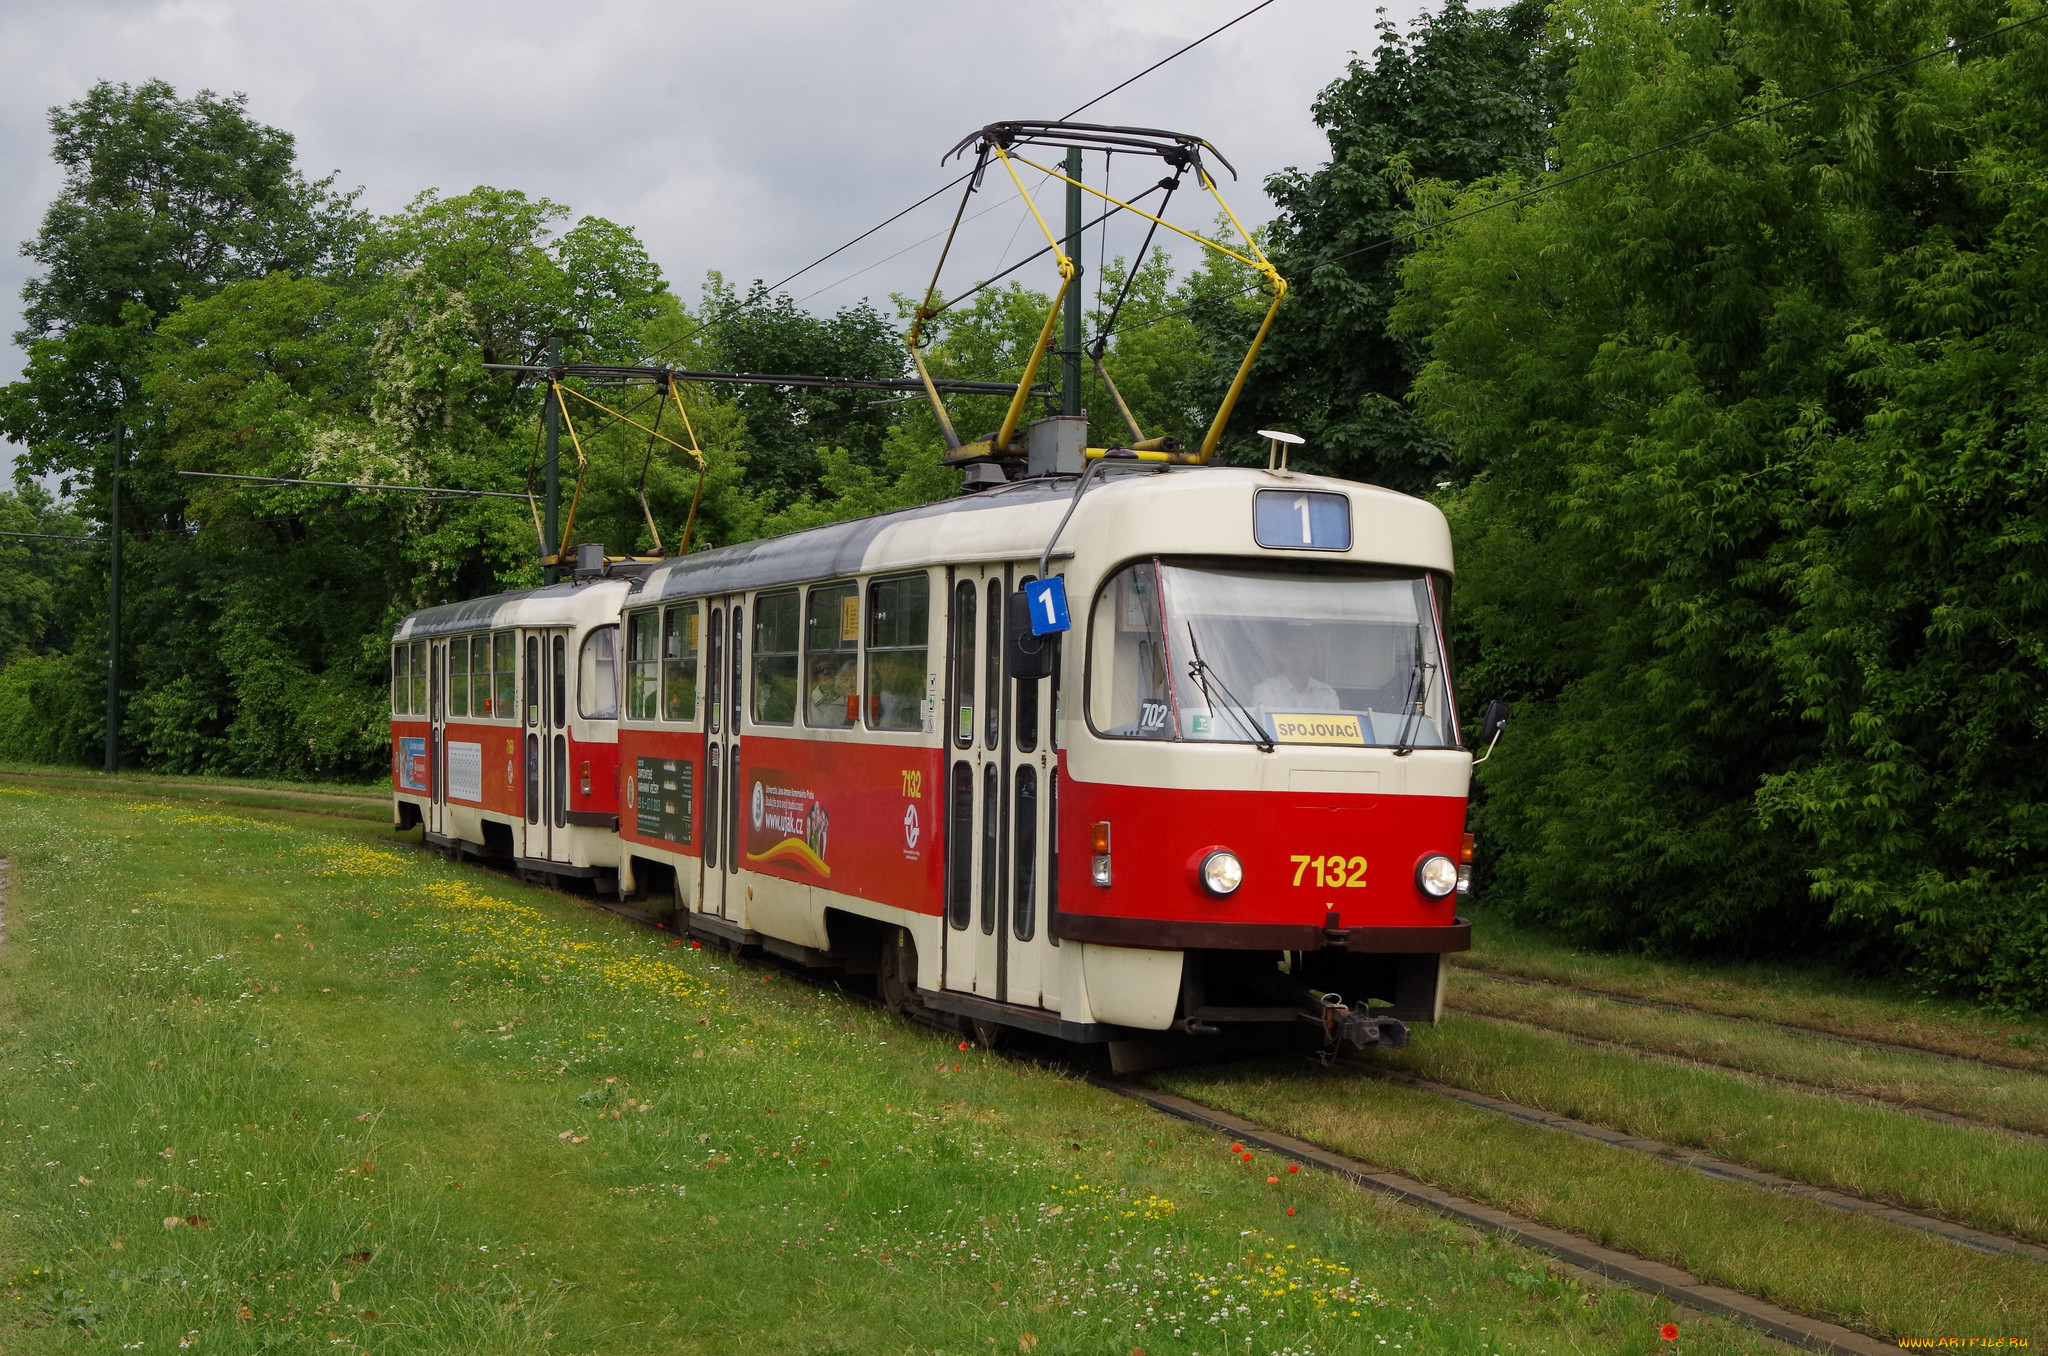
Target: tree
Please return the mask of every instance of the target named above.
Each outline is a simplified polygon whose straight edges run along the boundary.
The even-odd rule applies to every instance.
[[[1413,341],[1387,334],[1387,320],[1409,245],[1386,242],[1414,228],[1415,186],[1421,180],[1465,184],[1500,172],[1540,170],[1563,93],[1564,60],[1545,33],[1545,0],[1521,0],[1501,10],[1473,10],[1462,0],[1447,0],[1440,12],[1421,16],[1409,35],[1382,20],[1372,60],[1354,58],[1345,76],[1321,92],[1312,114],[1329,138],[1330,160],[1315,171],[1285,170],[1266,184],[1279,209],[1263,243],[1290,290],[1234,414],[1225,448],[1242,459],[1263,459],[1256,428],[1282,427],[1308,438],[1294,465],[1416,493],[1428,492],[1453,469],[1450,447],[1416,418],[1405,401],[1420,360]],[[1252,278],[1197,297],[1193,317],[1212,351],[1200,374],[1200,404],[1214,410],[1266,310],[1266,294],[1236,295]],[[1239,271],[1210,265],[1211,271],[1237,278]]]
[[[2025,750],[2040,734],[2045,667],[2042,356],[2048,325],[2037,296],[2048,226],[2039,89],[2048,73],[2048,43],[2038,28],[1979,44],[1607,170],[1601,166],[1983,31],[1995,22],[1974,3],[1873,10],[1843,2],[1785,10],[1580,0],[1557,11],[1562,43],[1576,53],[1571,99],[1557,132],[1558,177],[1485,180],[1429,211],[1489,211],[1436,232],[1406,263],[1396,323],[1430,355],[1417,387],[1421,410],[1476,478],[1449,506],[1462,549],[1458,615],[1468,691],[1519,697],[1518,723],[1484,777],[1483,833],[1500,847],[1496,891],[1513,909],[1591,940],[1752,955],[1813,947],[1961,985],[2007,1005],[2048,1005],[2048,780]]]

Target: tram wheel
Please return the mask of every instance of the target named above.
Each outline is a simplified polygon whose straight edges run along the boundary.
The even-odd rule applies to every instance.
[[[992,1051],[1000,1049],[1008,1045],[1013,1034],[1012,1029],[1003,1024],[980,1018],[973,1018],[972,1027],[976,1041],[982,1048]]]
[[[906,929],[898,927],[883,944],[877,979],[879,994],[889,1011],[899,1014],[907,1013],[916,1003],[916,977],[917,967],[915,946]]]

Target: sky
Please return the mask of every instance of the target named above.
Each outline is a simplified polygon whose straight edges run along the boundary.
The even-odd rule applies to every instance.
[[[972,130],[997,119],[1056,118],[1251,7],[1251,0],[1037,0],[1028,7],[975,0],[769,0],[719,4],[594,0],[568,5],[516,0],[0,0],[0,242],[29,240],[61,182],[49,158],[48,108],[77,99],[96,81],[168,80],[178,91],[246,92],[252,117],[295,134],[301,167],[313,178],[332,173],[374,213],[396,212],[423,189],[515,188],[634,228],[677,292],[692,303],[707,269],[738,283],[779,280],[953,178],[939,157]],[[1192,131],[1211,140],[1242,175],[1224,190],[1249,225],[1272,215],[1262,182],[1276,170],[1321,164],[1327,146],[1309,111],[1316,94],[1373,44],[1377,7],[1354,0],[1279,0],[1089,110],[1082,119]],[[787,290],[814,311],[924,287],[955,201],[949,194],[792,282]],[[956,283],[1039,244],[1013,196],[967,228]],[[0,247],[0,336],[19,328],[20,291],[33,266],[13,248]],[[10,341],[0,348],[0,381],[19,374],[22,354]],[[1420,0],[1387,0],[1386,17],[1406,24]],[[1052,274],[1041,264],[1018,276],[1045,289]],[[1142,223],[1108,247],[1135,250]],[[1214,209],[1202,209],[1183,224],[1203,226]],[[1057,186],[1039,198],[1055,214]]]

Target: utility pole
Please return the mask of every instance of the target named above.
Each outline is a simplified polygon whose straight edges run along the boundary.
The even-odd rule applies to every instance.
[[[1077,147],[1069,147],[1064,171],[1071,182],[1066,185],[1066,235],[1063,250],[1074,263],[1074,275],[1068,285],[1064,304],[1063,369],[1062,414],[1082,415],[1082,359],[1083,289],[1081,283],[1082,190],[1079,186],[1082,172],[1082,151]]]
[[[125,433],[124,420],[117,418],[113,448],[109,529],[110,551],[109,574],[109,620],[104,753],[104,771],[109,774],[117,773],[119,765],[120,694],[120,625],[122,609],[121,551],[122,539],[121,504],[121,479]]]
[[[559,452],[561,410],[552,372],[545,400],[544,507],[543,555],[559,556],[562,547],[558,540],[560,503]],[[546,358],[550,368],[560,368],[562,361],[561,343],[558,336],[549,339]],[[547,582],[553,582],[556,573],[554,566],[548,566],[545,575]]]

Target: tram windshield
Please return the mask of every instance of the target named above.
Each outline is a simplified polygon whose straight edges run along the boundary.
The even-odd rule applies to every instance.
[[[1457,736],[1439,637],[1435,591],[1425,575],[1398,577],[1147,562],[1129,564],[1106,583],[1095,604],[1090,640],[1089,717],[1095,730],[1111,737],[1215,742],[1452,748]]]

